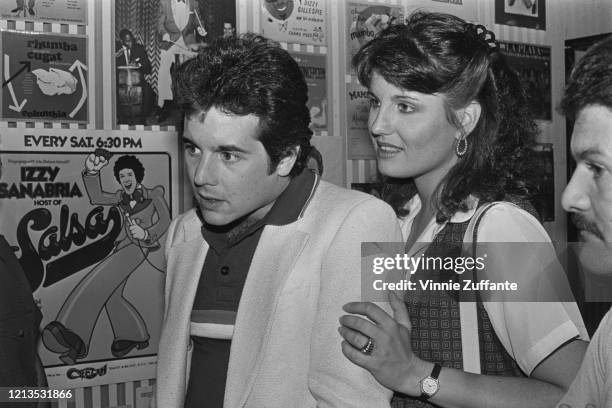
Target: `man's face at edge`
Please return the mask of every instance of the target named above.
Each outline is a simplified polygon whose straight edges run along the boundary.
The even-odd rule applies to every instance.
[[[571,149],[572,155],[576,161],[576,168],[562,196],[562,207],[571,214],[572,220],[578,229],[580,242],[578,254],[581,264],[591,271],[600,274],[607,274],[612,275],[612,109],[601,105],[587,105],[578,112],[571,139]]]

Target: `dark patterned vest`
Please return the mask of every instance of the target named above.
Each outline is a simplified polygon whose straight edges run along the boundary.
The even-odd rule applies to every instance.
[[[423,291],[418,284],[416,289],[407,293],[405,300],[411,319],[412,327],[411,341],[414,352],[421,359],[447,367],[463,370],[461,327],[459,313],[459,301],[460,291]],[[477,295],[478,328],[481,370],[482,374],[501,376],[525,376],[511,356],[507,352],[495,332],[484,306]],[[424,253],[424,257],[455,258],[461,256],[462,243],[470,220],[460,223],[448,223],[436,236]],[[447,282],[451,280],[460,282],[469,276],[457,275],[454,271],[429,269],[425,271],[417,271],[410,280],[417,282],[428,279],[437,282]],[[393,408],[436,407],[438,406],[426,401],[396,393],[391,404]],[[535,212],[529,204],[508,199],[533,214]]]

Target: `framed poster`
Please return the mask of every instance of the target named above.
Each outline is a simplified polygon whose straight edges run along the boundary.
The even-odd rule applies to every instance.
[[[545,0],[495,0],[495,23],[499,24],[515,26],[540,30],[546,30],[546,4]]]
[[[161,328],[164,277],[163,244],[171,218],[178,214],[178,142],[166,132],[119,132],[90,130],[86,132],[50,129],[6,129],[2,136],[2,154],[3,172],[0,187],[0,203],[3,213],[12,216],[0,218],[0,230],[14,250],[32,288],[34,298],[42,312],[40,355],[51,387],[74,388],[155,378],[157,345]]]
[[[499,41],[500,50],[507,57],[510,64],[519,74],[522,82],[527,94],[532,112],[536,119],[545,120],[552,120],[552,114],[551,67],[551,48],[537,45]]]
[[[80,24],[87,24],[87,6],[88,0],[4,0],[0,2],[0,18],[9,20],[22,19],[55,23]]]
[[[290,51],[290,53],[297,62],[304,75],[308,88],[308,105],[311,121],[311,129],[316,134],[320,134],[327,131],[329,126],[328,121],[329,116],[327,98],[326,65],[326,56],[319,54],[305,53]]]
[[[224,35],[234,35],[236,24],[236,0],[186,0],[173,5],[172,0],[115,0],[114,20],[115,58],[108,58],[109,64],[113,64],[115,97],[114,111],[116,124],[139,125],[174,125],[178,117],[178,110],[173,100],[171,72],[173,67],[193,57],[214,38]],[[183,25],[180,30],[178,24]]]
[[[404,24],[404,17],[403,8],[399,6],[374,5],[369,3],[360,3],[348,2],[346,9],[346,27],[347,31],[346,36],[346,48],[347,52],[346,61],[347,73],[354,73],[351,62],[352,58],[362,46],[370,41],[381,31],[391,25],[400,24]]]
[[[326,5],[327,1],[323,0],[259,0],[260,4],[260,12],[261,34],[267,37],[280,42],[305,44],[310,45],[323,46],[327,45],[326,21],[327,17]]]
[[[1,113],[3,120],[42,121],[50,122],[57,121],[86,123],[88,119],[87,43],[87,38],[83,36],[50,33],[30,32],[22,32],[6,30],[1,32],[3,87],[1,95],[2,108]]]
[[[477,3],[481,0],[411,0],[408,5],[406,14],[408,15],[418,10],[423,10],[451,14],[461,18],[467,21],[471,21],[473,22],[477,20]]]
[[[368,121],[370,106],[370,102],[367,89],[359,84],[352,83],[348,83],[346,99],[347,103],[347,140],[348,160],[365,159],[375,159],[376,155],[370,139],[368,127]]]

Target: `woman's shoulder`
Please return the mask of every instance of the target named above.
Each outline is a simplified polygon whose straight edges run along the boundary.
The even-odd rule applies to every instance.
[[[551,242],[548,234],[542,225],[535,216],[521,206],[516,203],[508,201],[501,201],[492,204],[491,206],[482,217],[478,230],[479,241],[498,242]]]

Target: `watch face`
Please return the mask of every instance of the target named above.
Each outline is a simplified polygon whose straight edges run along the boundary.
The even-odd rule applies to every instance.
[[[422,393],[423,392],[431,396],[437,392],[439,384],[437,380],[430,377],[426,377],[428,378],[423,379],[421,385],[422,389]]]

